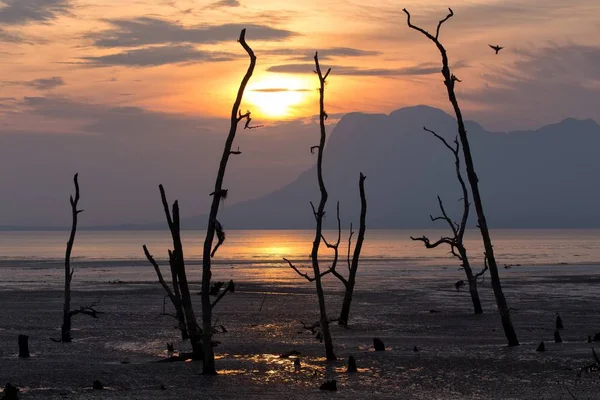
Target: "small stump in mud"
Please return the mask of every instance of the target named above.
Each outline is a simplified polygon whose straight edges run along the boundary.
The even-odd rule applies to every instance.
[[[545,352],[546,350],[544,342],[542,341],[538,347],[537,347],[536,351],[539,352]]]
[[[556,343],[561,343],[563,342],[559,332],[557,329],[554,333],[555,344]]]
[[[349,356],[347,369],[347,373],[357,373],[358,371],[355,358],[353,356]]]
[[[320,386],[320,390],[327,391],[337,391],[337,384],[336,380],[329,380],[331,381],[327,381]]]
[[[94,380],[93,383],[92,388],[95,390],[102,390],[104,389],[104,385],[98,380]]]
[[[0,399],[5,400],[18,400],[18,397],[19,389],[15,386],[10,383],[7,383],[4,389],[4,396]]]
[[[385,351],[385,346],[383,342],[378,338],[373,338],[373,343],[375,351]]]
[[[19,356],[21,358],[29,358],[30,356],[28,345],[28,342],[29,336],[25,335],[20,335],[18,336]]]
[[[560,330],[564,329],[562,320],[559,314],[557,312],[556,315],[556,330]]]

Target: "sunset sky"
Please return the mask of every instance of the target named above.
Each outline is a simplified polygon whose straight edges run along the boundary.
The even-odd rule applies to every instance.
[[[154,0],[125,2],[118,0],[0,0],[0,49],[2,57],[2,109],[6,128],[23,130],[40,129],[40,119],[44,119],[44,130],[75,131],[77,123],[70,118],[43,118],[29,97],[115,107],[137,106],[150,110],[206,117],[222,117],[228,114],[232,97],[247,61],[244,53],[235,40],[241,28],[248,27],[248,41],[258,54],[258,68],[245,101],[255,114],[273,120],[308,117],[314,114],[315,86],[311,62],[313,52],[320,49],[324,65],[334,68],[328,89],[329,114],[353,111],[385,112],[416,103],[445,106],[436,51],[424,38],[406,28],[402,7],[407,7],[422,26],[434,28],[436,20],[446,15],[448,2],[379,0],[371,6],[358,1],[326,1],[225,0],[216,2],[193,0]],[[456,0],[452,5],[456,15],[443,30],[442,37],[447,46],[457,75],[464,81],[460,88],[466,106],[475,120],[499,129],[523,128],[550,122],[560,116],[598,117],[600,110],[593,104],[598,99],[600,50],[599,3],[592,0],[498,1],[486,0],[472,1]],[[487,45],[492,43],[507,47],[497,57]],[[23,115],[36,115],[23,121]]]
[[[248,198],[283,184],[312,162],[310,154],[292,155],[292,150],[313,140],[299,134],[316,112],[316,85],[311,56],[319,49],[323,66],[333,68],[327,89],[327,112],[334,118],[351,111],[387,113],[407,105],[425,104],[449,110],[440,76],[439,56],[432,43],[407,27],[403,7],[410,9],[415,23],[432,30],[451,5],[456,15],[442,29],[441,38],[446,45],[455,74],[463,81],[457,88],[468,119],[476,120],[492,131],[533,128],[568,117],[600,119],[600,2],[593,0],[484,0],[441,2],[436,0],[398,1],[234,0],[211,1],[187,0],[0,0],[0,133],[26,148],[27,139],[48,158],[57,136],[90,137],[109,136],[113,142],[106,148],[141,149],[158,136],[164,145],[172,134],[190,138],[205,134],[206,148],[221,147],[222,118],[227,116],[237,87],[247,65],[247,56],[236,41],[242,28],[247,28],[247,40],[258,56],[257,70],[248,89],[242,108],[253,111],[256,122],[267,125],[263,131],[251,133],[274,141],[278,153],[262,164],[265,154],[254,154],[256,168],[267,170],[279,167],[268,184],[259,184],[244,196]],[[79,167],[75,161],[54,172],[64,177]],[[498,44],[505,47],[497,56],[487,44]],[[52,164],[53,160],[40,161],[36,152],[37,168]],[[247,144],[259,151],[265,151],[263,144]],[[161,176],[142,177],[155,184]],[[161,152],[154,148],[147,157],[157,157]],[[33,168],[29,174],[46,183]],[[69,180],[59,189],[68,193]],[[16,217],[3,222],[20,222]],[[15,153],[6,147],[0,151]]]

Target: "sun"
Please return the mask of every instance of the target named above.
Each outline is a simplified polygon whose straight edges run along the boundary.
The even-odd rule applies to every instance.
[[[293,77],[278,76],[265,78],[249,85],[246,91],[246,101],[251,105],[257,108],[256,113],[267,118],[291,118],[295,116],[295,108],[308,101],[311,91],[311,82],[305,79]]]

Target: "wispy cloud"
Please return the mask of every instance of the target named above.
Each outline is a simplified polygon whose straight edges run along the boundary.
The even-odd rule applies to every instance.
[[[247,38],[256,41],[280,41],[296,35],[295,33],[288,30],[274,28],[258,24],[233,23],[220,25],[207,25],[187,27],[175,22],[153,18],[143,17],[129,20],[107,20],[114,28],[88,35],[97,47],[135,47],[147,45],[175,43],[213,44],[217,43],[237,40],[242,29],[247,29]]]
[[[333,65],[329,66],[332,70],[332,74],[337,75],[362,76],[412,76],[427,75],[440,72],[439,65],[431,63],[424,63],[413,66],[400,68],[364,68],[353,66]],[[307,63],[303,64],[286,64],[271,66],[266,70],[270,72],[296,74],[308,74],[313,73],[314,65]],[[459,63],[454,66],[455,68],[464,67],[466,63]]]
[[[251,91],[255,92],[270,93],[291,92],[308,92],[312,90],[310,89],[299,89],[279,88],[263,88],[261,89],[254,89]]]
[[[65,82],[62,77],[58,77],[54,77],[35,79],[36,80],[28,81],[23,83],[24,85],[32,87],[39,90],[50,90],[55,88],[61,86],[65,85]]]
[[[11,32],[9,32],[1,28],[0,29],[0,42],[16,43],[20,43],[25,42],[25,39],[19,35]]]
[[[85,64],[96,67],[117,66],[140,67],[151,67],[170,64],[184,63],[213,62],[229,61],[237,57],[236,55],[223,52],[213,52],[200,50],[191,45],[179,45],[175,46],[163,46],[143,48],[112,54],[100,56],[91,56],[82,58]]]
[[[2,83],[9,85],[14,85],[30,87],[41,91],[45,91],[54,89],[61,86],[65,85],[65,82],[62,77],[55,76],[47,78],[42,78],[26,81],[6,81]]]
[[[332,48],[319,49],[318,53],[320,61],[334,58],[349,57],[364,57],[380,55],[382,53],[375,51],[369,51],[360,49],[345,47],[330,47]],[[261,50],[257,53],[265,55],[288,56],[290,60],[300,61],[311,60],[315,54],[315,50],[303,48],[281,48],[279,49]]]
[[[0,5],[4,5],[0,10],[0,24],[15,25],[25,24],[31,22],[48,22],[63,14],[67,14],[72,6],[71,0],[0,0]]]
[[[241,5],[239,1],[237,0],[221,0],[213,3],[208,6],[207,8],[214,9],[221,8],[240,7]]]

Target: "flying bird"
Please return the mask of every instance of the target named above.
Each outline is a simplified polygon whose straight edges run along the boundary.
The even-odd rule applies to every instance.
[[[500,53],[498,52],[504,48],[498,45],[494,46],[493,45],[489,45],[489,47],[493,49],[494,51],[495,49],[495,54],[496,54]]]

